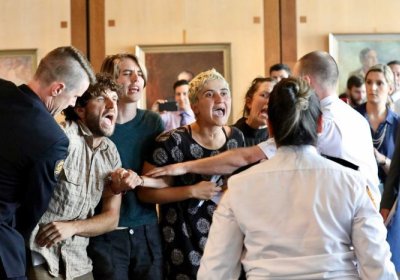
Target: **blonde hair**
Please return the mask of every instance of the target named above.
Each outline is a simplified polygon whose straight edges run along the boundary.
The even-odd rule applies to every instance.
[[[384,64],[377,64],[371,67],[370,67],[365,76],[365,83],[370,72],[377,72],[382,73],[387,83],[393,88],[394,88],[394,75],[390,67]],[[391,92],[389,92],[386,102],[386,106],[391,107],[389,108],[393,109],[393,103],[391,98],[390,97]]]
[[[222,75],[213,68],[209,70],[202,72],[197,75],[190,81],[189,86],[190,86],[189,91],[189,99],[191,104],[194,104],[198,102],[198,96],[199,92],[203,89],[205,84],[209,81],[216,80],[223,80],[226,85],[230,93],[229,85],[228,83]]]

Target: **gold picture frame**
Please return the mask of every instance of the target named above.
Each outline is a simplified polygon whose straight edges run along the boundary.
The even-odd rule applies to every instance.
[[[346,88],[346,84],[350,73],[361,68],[360,55],[361,50],[368,48],[376,51],[378,58],[378,63],[386,64],[390,61],[395,60],[400,60],[400,34],[394,33],[353,33],[349,34],[333,33],[329,33],[329,53],[334,57],[337,62],[339,70],[339,93],[344,92]]]
[[[22,49],[20,50],[0,50],[0,78],[12,81],[17,85],[23,84],[28,82],[33,76],[35,72],[37,65],[37,49]]]

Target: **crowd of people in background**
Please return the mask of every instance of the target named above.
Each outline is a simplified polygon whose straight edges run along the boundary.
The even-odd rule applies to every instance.
[[[77,279],[81,280],[170,279],[397,279],[400,272],[400,213],[396,213],[400,179],[400,139],[398,135],[400,116],[400,61],[394,60],[385,65],[379,64],[376,51],[367,47],[360,52],[361,68],[349,73],[346,92],[338,97],[339,69],[334,57],[323,51],[310,52],[299,59],[292,69],[286,64],[278,63],[269,68],[269,77],[255,77],[244,94],[242,117],[229,126],[232,101],[231,87],[223,75],[211,67],[197,74],[184,69],[170,88],[175,100],[157,100],[149,110],[138,108],[147,83],[146,70],[134,54],[116,54],[105,57],[99,73],[95,75],[87,59],[75,47],[61,47],[52,51],[41,60],[32,81],[18,87],[0,78],[0,126],[4,134],[1,138],[0,155],[0,279]],[[53,117],[62,111],[65,121],[58,125]]]

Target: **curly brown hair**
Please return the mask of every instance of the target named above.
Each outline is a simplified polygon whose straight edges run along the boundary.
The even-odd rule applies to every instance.
[[[77,98],[76,103],[74,107],[69,107],[63,110],[63,113],[67,121],[76,121],[80,119],[78,115],[76,114],[75,109],[78,107],[85,107],[89,101],[94,98],[102,95],[108,90],[115,91],[119,96],[121,89],[122,91],[122,86],[116,83],[110,74],[103,73],[96,74],[96,80],[97,80],[95,84],[89,86],[89,87],[81,97]]]

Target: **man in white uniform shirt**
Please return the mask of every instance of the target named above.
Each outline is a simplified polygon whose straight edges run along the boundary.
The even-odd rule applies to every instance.
[[[374,156],[372,140],[369,126],[366,120],[357,112],[338,98],[336,91],[339,74],[337,65],[335,61],[327,52],[316,51],[305,55],[295,65],[294,72],[296,76],[301,76],[308,81],[311,86],[315,91],[320,100],[320,104],[323,115],[323,129],[318,140],[318,150],[321,154],[346,160],[358,166],[361,172],[365,177],[369,186],[374,193],[375,203],[379,208],[380,197],[378,173],[376,161]]]
[[[321,103],[321,109],[323,113],[323,130],[319,136],[317,148],[319,152],[325,155],[342,159],[358,166],[367,181],[372,193],[375,206],[379,208],[380,196],[377,164],[374,158],[372,140],[368,123],[362,116],[337,97],[336,90],[338,79],[338,68],[336,62],[327,52],[315,51],[304,55],[296,64],[294,68],[294,75],[302,76],[314,89]],[[237,149],[225,152],[216,156],[193,161],[189,161],[155,169],[148,173],[153,176],[170,175],[178,175],[186,173],[229,174],[238,168],[271,157],[275,154],[276,148],[274,141],[270,139],[255,146]]]

